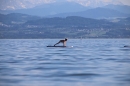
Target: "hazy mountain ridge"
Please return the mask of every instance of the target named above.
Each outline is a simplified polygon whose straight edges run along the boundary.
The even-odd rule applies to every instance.
[[[130,15],[130,6],[122,5],[109,5],[101,7],[94,8],[86,7],[76,3],[67,2],[65,3],[53,3],[40,5],[36,7],[27,9],[13,10],[14,11],[10,10],[0,10],[0,13],[6,13],[4,14],[11,13],[21,13],[31,15],[46,17],[60,17],[75,16],[79,16],[89,18],[112,18],[125,17],[129,17]]]
[[[42,4],[33,8],[22,9],[16,10],[0,10],[0,37],[1,39],[10,38],[62,38],[66,37],[71,38],[117,38],[130,38],[130,14],[128,11],[130,8],[130,6],[126,6],[122,5],[123,6],[115,5],[106,5],[108,6],[94,8],[86,7],[80,4],[67,2],[65,3],[56,3]],[[1,13],[4,13],[8,15],[4,15]],[[45,18],[37,17],[41,16]],[[122,10],[125,9],[124,11]],[[106,20],[109,19],[111,20]]]
[[[0,7],[1,10],[10,10],[25,9],[32,8],[36,6],[38,6],[42,4],[50,5],[50,6],[54,4],[60,3],[64,4],[62,3],[76,3],[80,5],[88,7],[88,6],[95,7],[99,7],[110,4],[122,4],[123,5],[123,3],[120,3],[122,2],[115,0],[117,1],[111,0],[113,1],[107,1],[101,0],[99,1],[95,0],[97,1],[93,0],[1,0]],[[67,7],[66,5],[65,7]]]
[[[103,8],[107,8],[111,9],[116,10],[123,13],[130,14],[130,6],[126,5],[118,5],[108,4],[110,5],[103,6]]]
[[[26,9],[34,7],[37,5],[42,4],[40,3],[45,3],[45,1],[43,0],[1,0],[0,6],[0,10],[13,10],[22,9]]]
[[[130,14],[123,13],[116,10],[105,8],[98,7],[98,8],[89,9],[85,11],[79,12],[64,13],[53,15],[53,17],[61,17],[74,16],[79,16],[89,18],[103,18],[101,19],[106,18],[112,18],[125,17],[129,17],[130,15]]]
[[[52,15],[60,13],[73,12],[77,12],[85,10],[87,10],[89,7],[88,8],[76,3],[73,3],[67,2],[65,3],[56,3],[44,4],[37,6],[33,8],[25,9],[12,10],[8,10],[2,11],[4,10],[0,10],[0,13],[21,13],[30,15],[43,16],[41,17],[45,16]]]

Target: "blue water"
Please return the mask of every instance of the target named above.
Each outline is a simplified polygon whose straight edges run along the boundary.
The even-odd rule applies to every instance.
[[[59,41],[59,39],[5,39],[1,39],[0,42],[0,86],[130,86],[130,47],[122,47],[125,45],[130,45],[130,39],[76,39],[69,39],[67,42],[67,48],[49,48],[45,46],[50,45],[52,45]]]

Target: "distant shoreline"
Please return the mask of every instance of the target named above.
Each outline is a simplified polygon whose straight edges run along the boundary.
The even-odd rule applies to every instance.
[[[63,38],[0,38],[0,40],[5,39],[65,39]],[[130,38],[81,38],[83,39],[79,38],[67,38],[70,39],[82,39],[80,40],[85,39],[130,39]]]

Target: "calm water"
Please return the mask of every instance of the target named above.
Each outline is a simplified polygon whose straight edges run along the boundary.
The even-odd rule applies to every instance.
[[[67,43],[68,48],[49,48],[45,46],[50,45],[56,44],[55,43],[59,40],[57,39],[53,40],[49,39],[44,39],[46,40],[40,39],[21,39],[7,39],[5,40],[1,39],[0,42],[0,86],[74,86],[126,86],[130,86],[130,47],[122,47],[125,45],[130,45],[130,39],[76,39],[69,39]],[[70,47],[73,46],[75,47]]]

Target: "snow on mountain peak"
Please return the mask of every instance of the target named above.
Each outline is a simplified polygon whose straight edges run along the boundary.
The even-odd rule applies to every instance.
[[[75,2],[84,6],[95,7],[99,7],[110,4],[122,4],[122,1],[126,1],[124,0],[1,0],[0,7],[1,10],[10,10],[23,9],[32,8],[39,5],[43,4],[54,3],[55,2],[56,3],[61,2],[59,3],[69,2],[73,2],[71,3]]]

